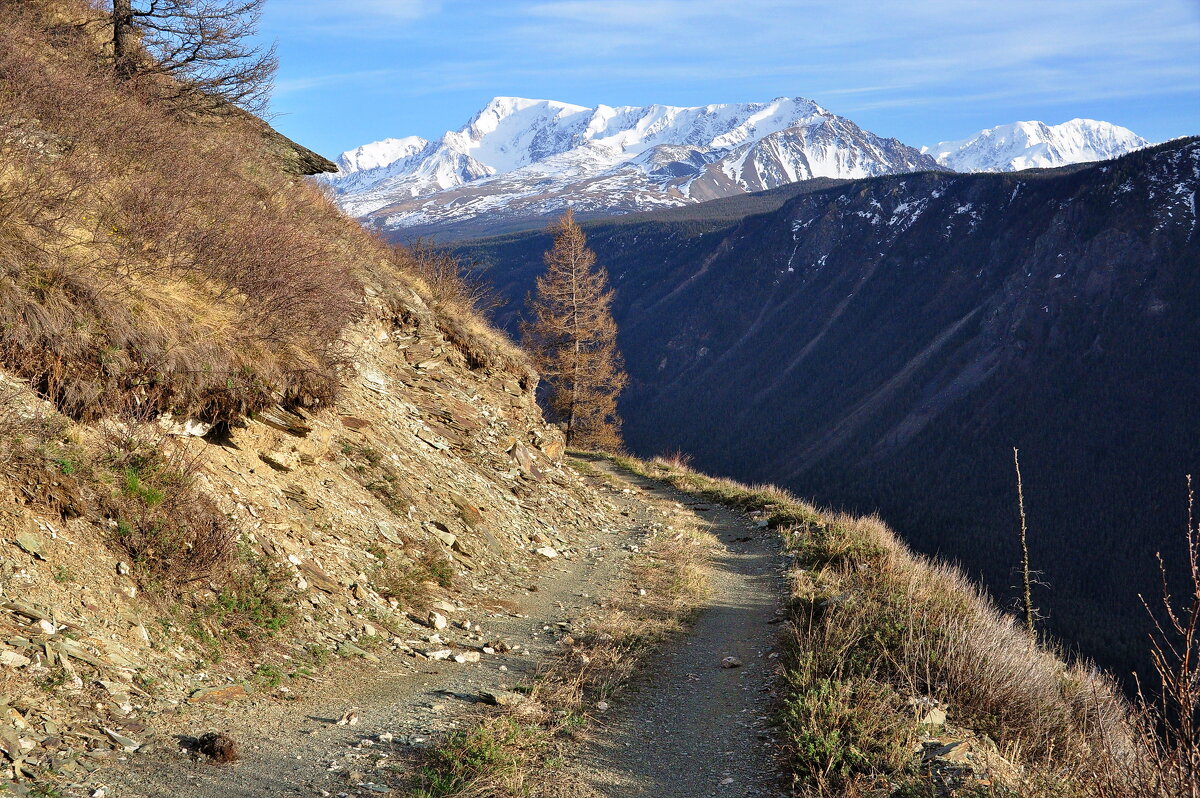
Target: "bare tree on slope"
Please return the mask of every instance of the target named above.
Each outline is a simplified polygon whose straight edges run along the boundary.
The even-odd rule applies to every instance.
[[[215,99],[237,105],[251,112],[262,112],[267,106],[278,62],[274,45],[266,46],[253,42],[266,0],[112,0],[103,7],[111,17],[113,67],[117,78],[125,80],[150,76],[168,76],[170,80],[161,82],[169,98],[198,100]]]

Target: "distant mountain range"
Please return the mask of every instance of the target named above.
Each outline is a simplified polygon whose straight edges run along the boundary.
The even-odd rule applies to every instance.
[[[804,98],[780,98],[769,102],[701,106],[587,107],[546,100],[500,97],[493,99],[462,128],[431,142],[419,137],[391,138],[357,147],[338,158],[339,171],[324,178],[347,213],[397,239],[431,234],[454,239],[545,225],[545,219],[571,205],[581,219],[684,205],[777,187],[814,178],[855,178],[929,170],[1000,171],[1031,166],[1054,166],[1115,156],[1148,143],[1128,130],[1107,123],[1077,120],[1053,127],[1025,122],[984,131],[962,142],[946,142],[924,152],[894,139],[880,137]]]
[[[783,483],[806,497],[860,511],[878,510],[919,550],[961,562],[1001,597],[1011,597],[1019,555],[1012,446],[1021,450],[1033,561],[1049,587],[1035,593],[1049,628],[1124,675],[1138,660],[1145,617],[1135,594],[1155,590],[1155,551],[1181,564],[1186,510],[1184,475],[1200,471],[1200,225],[1200,138],[1172,141],[1105,162],[1012,173],[962,174],[928,172],[852,180],[810,180],[763,193],[585,223],[589,241],[616,287],[613,309],[632,382],[622,405],[627,442],[640,455],[679,450],[694,455],[697,467],[748,481]],[[523,232],[459,245],[510,302],[497,318],[512,329],[550,241],[544,232]]]
[[[962,141],[941,142],[933,148],[923,147],[922,152],[930,154],[943,166],[958,172],[988,172],[1015,171],[1032,168],[1052,168],[1070,164],[1105,160],[1148,146],[1149,142],[1127,129],[1107,122],[1078,118],[1052,127],[1041,122],[1018,122],[986,129]]]

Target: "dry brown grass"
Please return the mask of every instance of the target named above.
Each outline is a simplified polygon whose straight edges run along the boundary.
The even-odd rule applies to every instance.
[[[272,167],[251,130],[184,118],[113,82],[88,33],[55,25],[34,6],[3,3],[10,24],[0,34],[0,95],[4,107],[0,182],[6,187],[0,207],[0,362],[74,416],[93,417],[129,404],[215,419],[246,413],[276,401],[306,405],[329,402],[336,387],[337,334],[356,311],[360,291],[353,273],[330,242],[342,220],[311,190]],[[87,14],[82,4],[60,3],[59,7]]]
[[[450,252],[428,241],[419,240],[409,247],[395,247],[391,253],[390,264],[399,273],[413,276],[412,288],[434,312],[434,324],[439,332],[463,354],[468,368],[505,371],[526,379],[531,372],[527,356],[503,334],[490,326],[486,318],[500,303],[497,297],[471,264],[464,263]]]
[[[328,405],[338,389],[338,370],[348,355],[341,332],[364,311],[363,284],[409,323],[419,295],[435,306],[428,320],[462,350],[470,365],[526,372],[525,359],[479,317],[478,297],[465,295],[440,301],[419,276],[423,256],[394,251],[341,214],[312,183],[285,174],[253,124],[242,118],[178,113],[125,84],[114,83],[96,29],[74,25],[92,13],[82,0],[31,3],[0,0],[7,24],[0,32],[0,351],[0,367],[22,378],[72,417],[88,419],[131,408],[213,420],[234,419],[275,403],[308,407]]]

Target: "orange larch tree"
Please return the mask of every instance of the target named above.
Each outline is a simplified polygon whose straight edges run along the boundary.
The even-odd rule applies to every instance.
[[[570,210],[551,228],[555,245],[543,255],[547,271],[536,280],[536,292],[527,302],[531,318],[522,324],[522,338],[543,378],[545,402],[553,415],[566,426],[567,446],[613,450],[621,447],[620,421],[616,400],[628,381],[616,342],[617,328],[611,313],[612,292],[605,269],[595,266],[596,254],[587,247],[585,235]]]

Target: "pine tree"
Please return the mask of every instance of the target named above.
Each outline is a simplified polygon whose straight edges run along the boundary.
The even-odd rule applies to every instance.
[[[543,255],[547,271],[536,280],[536,292],[528,302],[532,320],[522,324],[522,338],[543,378],[546,402],[553,415],[566,425],[567,446],[616,450],[621,444],[617,399],[628,380],[616,342],[617,327],[611,313],[612,292],[605,269],[595,266],[595,253],[586,247],[586,237],[570,210],[551,228],[555,245]]]

